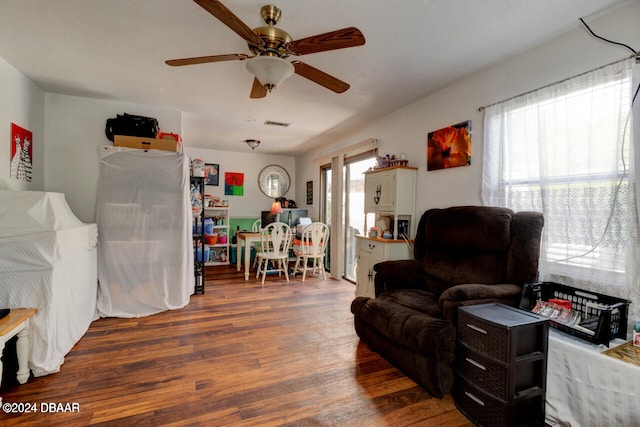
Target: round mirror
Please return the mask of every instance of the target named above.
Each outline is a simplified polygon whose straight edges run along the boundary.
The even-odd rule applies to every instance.
[[[269,165],[262,169],[258,177],[258,184],[261,191],[267,196],[271,198],[276,198],[284,196],[290,188],[290,178],[288,172],[283,167],[276,165]]]

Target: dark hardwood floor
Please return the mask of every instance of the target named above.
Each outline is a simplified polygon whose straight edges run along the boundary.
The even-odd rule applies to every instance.
[[[183,309],[135,319],[111,318],[96,320],[68,355],[59,373],[29,380],[26,384],[7,387],[2,394],[4,403],[32,404],[39,412],[18,414],[0,413],[1,425],[58,426],[107,425],[128,426],[191,425],[288,426],[473,426],[456,408],[450,396],[440,399],[432,397],[360,342],[355,333],[349,307],[354,294],[354,285],[348,282],[308,277],[304,284],[294,278],[288,285],[283,278],[267,277],[264,288],[253,277],[247,282],[231,267],[214,267],[207,270],[205,295],[192,295],[190,304]],[[52,413],[52,409],[66,408],[77,412]]]

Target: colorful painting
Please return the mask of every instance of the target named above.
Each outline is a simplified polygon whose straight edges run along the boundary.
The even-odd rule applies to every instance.
[[[427,150],[427,171],[471,165],[471,120],[428,133]]]
[[[33,141],[32,132],[21,127],[11,122],[11,142],[10,179],[32,181],[32,143]]]
[[[225,172],[225,195],[242,196],[244,188],[244,173],[232,172]]]
[[[205,163],[204,172],[205,180],[205,184],[208,185],[219,186],[219,164]]]

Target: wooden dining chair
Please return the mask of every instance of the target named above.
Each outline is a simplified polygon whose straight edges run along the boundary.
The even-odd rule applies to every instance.
[[[288,268],[289,250],[292,238],[292,233],[290,228],[287,224],[280,222],[275,222],[268,225],[261,230],[260,252],[256,253],[257,265],[256,279],[262,274],[262,284],[264,284],[267,273],[277,271],[279,276],[284,272],[287,282],[289,282]]]
[[[329,227],[325,224],[318,221],[304,227],[300,239],[296,239],[293,248],[293,252],[296,257],[293,272],[294,277],[298,272],[302,272],[302,281],[304,282],[307,272],[310,268],[315,275],[317,270],[323,274],[323,279],[326,280],[326,272],[324,266],[324,259],[328,244],[329,234]],[[311,267],[309,264],[311,260]]]

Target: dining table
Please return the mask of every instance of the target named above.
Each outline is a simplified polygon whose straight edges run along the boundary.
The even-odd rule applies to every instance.
[[[251,246],[256,242],[260,242],[261,238],[261,232],[236,231],[237,240],[236,249],[237,271],[241,271],[243,249],[244,247],[244,272],[245,280],[248,280],[250,275],[251,259]]]

